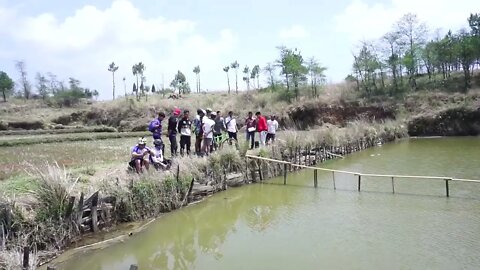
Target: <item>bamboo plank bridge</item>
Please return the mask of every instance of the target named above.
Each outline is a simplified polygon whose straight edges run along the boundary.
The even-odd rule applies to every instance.
[[[432,180],[445,181],[445,193],[446,197],[450,196],[449,182],[463,182],[476,183],[480,184],[480,180],[472,179],[455,178],[451,177],[437,176],[423,176],[405,175],[383,174],[379,174],[363,173],[350,171],[330,169],[320,167],[316,167],[293,163],[288,161],[279,160],[268,158],[250,155],[246,155],[247,159],[259,160],[262,162],[269,162],[279,164],[284,164],[283,173],[284,185],[288,184],[287,183],[287,172],[292,168],[304,169],[313,170],[314,173],[313,178],[313,184],[316,189],[318,186],[318,171],[324,171],[332,173],[332,180],[334,189],[336,190],[335,173],[340,173],[344,174],[353,175],[357,180],[357,189],[360,193],[361,189],[361,185],[362,177],[385,178],[391,178],[392,193],[395,193],[395,179],[413,179],[424,180],[428,179]],[[260,180],[263,180],[262,172],[259,165],[258,173],[260,177]]]

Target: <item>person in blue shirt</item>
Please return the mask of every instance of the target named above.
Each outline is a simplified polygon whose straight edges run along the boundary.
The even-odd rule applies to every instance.
[[[149,125],[149,131],[152,132],[153,139],[161,139],[162,129],[162,122],[165,117],[165,115],[162,111],[158,114],[158,118],[152,120]]]
[[[138,140],[138,144],[132,148],[131,155],[131,159],[129,163],[130,167],[135,169],[137,173],[142,173],[144,167],[147,171],[149,168],[149,164],[150,164],[148,156],[149,154],[150,156],[153,152],[146,146],[146,139],[142,137]]]

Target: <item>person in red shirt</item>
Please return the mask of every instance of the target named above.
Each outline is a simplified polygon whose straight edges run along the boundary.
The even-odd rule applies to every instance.
[[[260,142],[261,146],[265,146],[266,144],[266,138],[268,129],[267,124],[266,118],[263,116],[262,116],[260,112],[256,112],[257,124],[257,132],[259,132]]]

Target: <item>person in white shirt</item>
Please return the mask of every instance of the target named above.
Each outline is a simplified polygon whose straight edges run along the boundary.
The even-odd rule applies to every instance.
[[[233,140],[237,141],[237,134],[238,130],[236,120],[236,118],[234,118],[233,113],[232,111],[229,111],[228,116],[225,120],[225,125],[228,133],[229,139],[229,143],[231,146]]]
[[[210,152],[213,141],[213,128],[215,124],[215,121],[213,120],[216,116],[215,114],[211,114],[210,118],[204,117],[203,124],[203,138],[202,153],[208,155]]]
[[[274,115],[273,114],[267,122],[268,131],[267,132],[267,138],[266,136],[267,145],[271,140],[272,144],[275,140],[275,137],[277,129],[278,129],[279,125],[276,119],[276,116]]]

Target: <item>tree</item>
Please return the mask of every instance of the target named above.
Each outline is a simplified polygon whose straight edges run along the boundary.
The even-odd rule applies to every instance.
[[[260,69],[259,65],[255,65],[252,70],[251,73],[250,79],[253,79],[254,80],[253,84],[255,88],[255,78],[257,82],[257,89],[259,89],[260,88],[259,83],[259,79]]]
[[[143,77],[143,74],[146,68],[145,65],[141,62],[138,63],[132,66],[132,72],[135,77],[136,75],[137,86],[139,86],[139,77]],[[139,94],[138,87],[136,93],[137,100],[139,100]]]
[[[229,66],[234,69],[235,69],[236,87],[236,92],[238,95],[238,73],[239,63],[236,61],[234,62]]]
[[[226,72],[227,77],[228,89],[228,94],[230,94],[230,85],[229,76],[229,72],[230,66],[227,66],[223,68],[223,71]]]
[[[136,95],[137,95],[138,91],[137,85],[134,83],[133,82],[132,93]]]
[[[16,63],[16,67],[17,69],[20,74],[20,83],[23,93],[23,95],[25,99],[29,99],[31,94],[31,87],[30,83],[27,78],[27,74],[25,62],[23,61],[17,61]]]
[[[323,83],[325,79],[324,70],[325,72],[326,68],[321,66],[317,60],[313,57],[309,59],[308,64],[308,71],[310,78],[311,83],[312,95],[313,97],[317,97],[317,87],[318,83]]]
[[[406,67],[409,78],[409,82],[412,89],[414,90],[417,88],[416,79],[417,74],[418,76],[419,62],[419,48],[425,44],[425,38],[427,35],[427,29],[425,23],[419,21],[417,15],[411,13],[407,13],[398,21],[396,26],[396,30],[399,36],[399,43],[401,46],[406,48],[406,50],[403,63]]]
[[[289,91],[290,85],[290,81],[294,84],[295,90],[295,94],[297,100],[298,98],[299,90],[299,86],[300,82],[307,80],[306,79],[305,75],[308,71],[306,67],[303,65],[304,63],[303,57],[302,57],[300,52],[296,49],[292,50],[282,46],[277,48],[280,50],[280,59],[277,60],[277,64],[281,67],[281,74],[285,75],[285,78],[287,86],[287,91]]]
[[[92,96],[95,97],[96,101],[98,99],[99,93],[95,88],[92,93]]]
[[[48,81],[45,77],[45,76],[39,73],[37,73],[36,76],[36,87],[39,94],[42,98],[44,101],[49,95],[48,85]]]
[[[114,75],[116,71],[117,71],[119,67],[115,65],[115,63],[113,62],[109,65],[108,70],[108,71],[112,72],[112,81],[113,97],[113,101],[115,98],[115,75]]]
[[[398,76],[399,54],[399,49],[397,45],[399,38],[399,37],[398,33],[394,32],[389,32],[383,36],[383,41],[387,42],[389,50],[389,56],[387,62],[389,66],[392,73],[393,79],[394,90],[398,92]]]
[[[156,91],[155,85],[153,84],[152,83],[151,92],[153,93],[157,92]]]
[[[178,71],[171,83],[170,86],[175,89],[178,89],[179,93],[179,95],[184,94],[186,94],[190,92],[190,88],[185,76],[181,71]]]
[[[196,87],[197,93],[200,93],[200,66],[198,65],[195,67],[194,67],[193,71],[196,75]]]
[[[49,78],[49,92],[53,95],[55,95],[59,90],[59,83],[56,75],[50,72],[48,72],[47,75]]]
[[[249,74],[250,76],[250,70],[248,66],[245,66],[244,71],[243,69],[243,73],[246,75],[243,77],[243,81],[245,81],[247,86],[247,91],[251,90],[250,89],[250,79]]]
[[[471,65],[475,62],[476,57],[475,52],[476,48],[475,47],[474,37],[468,34],[468,33],[465,29],[461,29],[455,37],[455,50],[460,64],[461,64],[464,74],[464,90],[467,91],[471,86],[470,69]]]
[[[13,92],[14,84],[13,80],[4,72],[2,71],[0,71],[0,89],[2,92],[4,102],[8,101],[7,100],[7,96],[11,94]]]
[[[272,90],[275,90],[275,80],[274,75],[275,69],[275,65],[274,65],[271,63],[267,63],[267,64],[264,69],[264,71],[268,74],[270,83],[270,86]]]

